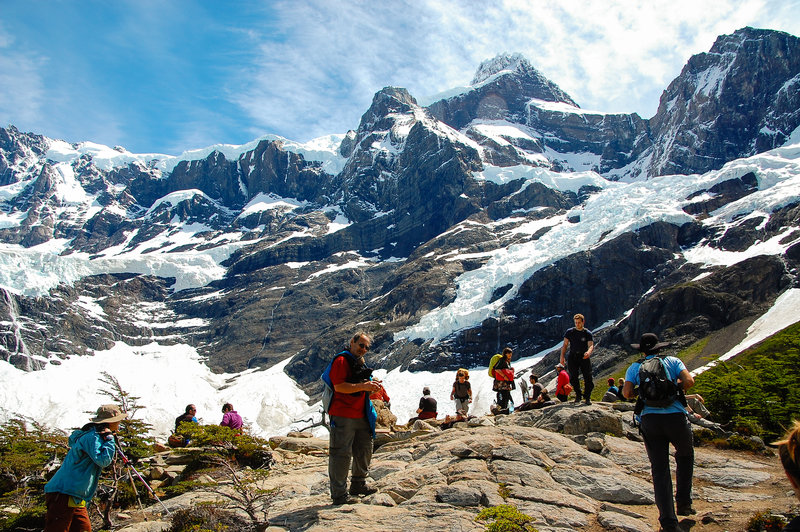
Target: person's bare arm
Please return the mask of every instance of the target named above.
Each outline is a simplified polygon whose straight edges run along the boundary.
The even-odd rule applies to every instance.
[[[563,366],[565,363],[565,356],[567,348],[569,344],[569,340],[566,339],[565,338],[561,348],[560,358],[560,362]]]
[[[694,379],[691,375],[687,369],[683,369],[679,375],[679,379],[681,383],[684,390],[691,388],[695,383]]]
[[[628,399],[634,398],[636,394],[635,393],[634,386],[632,382],[626,380],[624,383],[622,393],[625,398]]]
[[[594,343],[593,341],[589,341],[587,345],[588,345],[588,348],[586,352],[583,357],[584,359],[588,359],[591,355],[593,352],[594,347]]]
[[[334,391],[341,393],[353,393],[362,392],[362,391],[371,393],[376,392],[380,389],[380,385],[378,383],[371,381],[360,383],[353,383],[345,382],[334,384]]]

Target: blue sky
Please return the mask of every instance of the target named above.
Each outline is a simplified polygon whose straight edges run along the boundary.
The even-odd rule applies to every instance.
[[[91,141],[111,146],[120,145],[133,152],[174,154],[219,143],[241,144],[268,133],[299,141],[356,128],[374,93],[387,85],[406,87],[418,100],[469,82],[481,61],[505,52],[521,53],[584,108],[608,112],[637,112],[646,119],[654,115],[662,92],[693,54],[708,51],[717,36],[748,25],[800,34],[800,0],[679,0],[638,2],[621,0],[557,0],[547,1],[393,0],[349,1],[321,0],[208,2],[194,1],[0,0],[0,126],[12,124],[20,129],[71,142]]]

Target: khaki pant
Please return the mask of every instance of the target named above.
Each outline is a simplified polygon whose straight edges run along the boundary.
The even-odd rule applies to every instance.
[[[355,484],[365,484],[371,460],[373,449],[373,440],[368,421],[364,418],[347,418],[336,416],[331,416],[331,426],[329,448],[329,465],[330,493],[332,499],[347,497],[347,476],[352,464],[352,475],[351,482]]]

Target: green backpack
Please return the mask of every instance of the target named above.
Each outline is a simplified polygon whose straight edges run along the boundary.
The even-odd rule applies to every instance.
[[[490,376],[494,378],[495,374],[494,373],[494,368],[498,361],[502,358],[503,354],[496,354],[491,358],[488,370],[489,377]]]

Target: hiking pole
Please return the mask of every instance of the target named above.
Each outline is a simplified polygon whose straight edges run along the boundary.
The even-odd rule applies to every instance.
[[[169,516],[171,513],[147,482],[129,460],[122,451],[119,444],[119,440],[114,436],[116,450],[119,455],[123,461],[124,465],[130,468],[144,485],[148,490],[153,497],[159,502]]]

